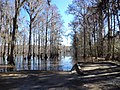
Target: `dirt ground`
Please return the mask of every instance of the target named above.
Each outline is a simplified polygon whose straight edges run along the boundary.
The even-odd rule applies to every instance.
[[[0,90],[120,90],[120,67],[115,65],[97,64],[84,64],[86,65],[81,65],[84,73],[84,75],[77,75],[76,73],[70,72],[52,71],[20,71],[16,72],[0,73]]]

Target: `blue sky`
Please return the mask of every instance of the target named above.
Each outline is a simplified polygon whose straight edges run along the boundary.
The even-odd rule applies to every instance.
[[[70,31],[70,27],[68,27],[68,23],[73,20],[71,19],[73,18],[72,15],[70,15],[66,14],[66,11],[69,4],[71,4],[72,0],[51,0],[52,5],[53,4],[57,4],[56,5],[58,8],[60,12],[59,13],[61,14],[62,18],[64,21],[64,30],[66,33],[67,35]],[[70,38],[64,37],[63,38],[63,43],[61,44],[70,45],[70,40],[71,42]]]

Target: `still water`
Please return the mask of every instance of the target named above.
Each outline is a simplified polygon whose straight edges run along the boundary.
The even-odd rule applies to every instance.
[[[44,60],[39,59],[36,57],[33,59],[32,57],[31,61],[31,65],[28,65],[28,60],[22,58],[24,57],[20,56],[17,56],[15,59],[15,67],[13,69],[9,69],[5,67],[6,68],[0,68],[0,72],[16,71],[23,70],[40,70],[55,71],[70,71],[73,65],[73,61],[71,56],[60,56],[62,57],[52,59]],[[2,58],[0,58],[0,65],[4,64],[3,63]],[[5,61],[5,64],[7,64],[7,61]]]

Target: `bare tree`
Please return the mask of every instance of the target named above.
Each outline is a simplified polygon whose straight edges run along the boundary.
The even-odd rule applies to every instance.
[[[29,0],[26,2],[24,7],[27,12],[28,13],[30,22],[29,23],[29,42],[28,55],[28,60],[30,65],[31,54],[32,56],[31,51],[32,53],[31,48],[31,43],[32,45],[31,41],[31,37],[32,33],[33,23],[35,22],[38,15],[42,10],[44,5],[44,0],[36,0],[32,1],[30,0],[29,2]]]
[[[11,48],[10,56],[8,56],[8,60],[9,62],[8,63],[12,65],[15,65],[14,60],[14,58],[13,53],[14,49],[15,45],[14,47],[15,43],[15,33],[18,28],[17,21],[20,10],[20,9],[23,5],[26,0],[21,0],[23,1],[19,0],[15,0],[14,3],[15,1],[15,14],[13,18],[13,28],[12,35]]]

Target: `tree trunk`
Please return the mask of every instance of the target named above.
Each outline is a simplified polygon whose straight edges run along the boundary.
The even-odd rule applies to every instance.
[[[40,36],[40,32],[37,33],[39,33],[38,36],[39,34],[38,39],[38,60],[40,57],[40,40],[41,42],[40,38],[41,40]]]
[[[115,36],[114,38],[115,34],[115,13],[114,16],[114,24],[113,37],[113,45],[112,49],[113,47],[112,52],[112,58],[114,61],[115,56],[114,58],[115,49],[115,45],[114,47],[115,43]]]
[[[36,52],[35,47],[36,47],[35,44],[35,29],[33,32],[33,61],[35,56],[35,50]]]
[[[78,60],[78,56],[77,43],[78,43],[77,40],[77,33],[75,32],[74,38],[74,42],[75,54],[75,58],[76,62]]]
[[[30,28],[29,33],[29,42],[28,55],[28,65],[31,65],[31,60],[30,62],[31,58],[31,40],[32,28],[32,23],[31,19],[32,21],[32,16],[30,14],[30,21],[29,30]]]
[[[103,28],[103,16],[101,8],[99,11],[99,25],[98,38],[98,57],[103,57],[103,35],[102,37],[103,30],[102,32]]]
[[[86,57],[86,25],[83,27],[84,28],[84,55],[83,55],[84,61]],[[86,22],[84,21],[84,22]],[[85,18],[85,17],[84,17]],[[85,20],[85,19],[84,20]],[[85,24],[85,23],[84,24]]]
[[[25,34],[23,37],[23,51],[22,49],[23,58],[24,60],[25,52],[24,54],[25,42]]]
[[[5,58],[6,46],[6,40],[5,39],[7,38],[4,38],[5,42],[4,41],[4,46],[3,50],[4,48],[3,53],[3,59],[5,65]]]
[[[15,9],[15,17],[13,19],[13,29],[12,36],[11,49],[10,56],[8,56],[8,64],[13,65],[15,65],[14,61],[14,57],[13,54],[15,46],[14,47],[15,39],[15,34],[17,27],[17,11]]]
[[[45,60],[47,60],[47,39],[48,27],[48,13],[47,11],[47,16],[46,21],[47,19],[46,24],[46,30],[45,43]]]
[[[107,55],[106,60],[109,59],[110,59],[111,53],[111,38],[112,34],[110,26],[110,12],[108,8],[108,44]]]
[[[96,23],[93,18],[94,26],[93,34],[94,46],[94,55],[96,59],[97,57],[97,52],[96,39],[96,34],[95,36],[96,30]]]
[[[14,60],[13,51],[14,53],[15,43],[15,34],[17,27],[18,29],[17,22],[17,18],[19,13],[18,2],[20,1],[15,0],[15,15],[13,19],[13,29],[12,36],[11,49],[10,56],[8,56],[8,64],[15,65]]]

